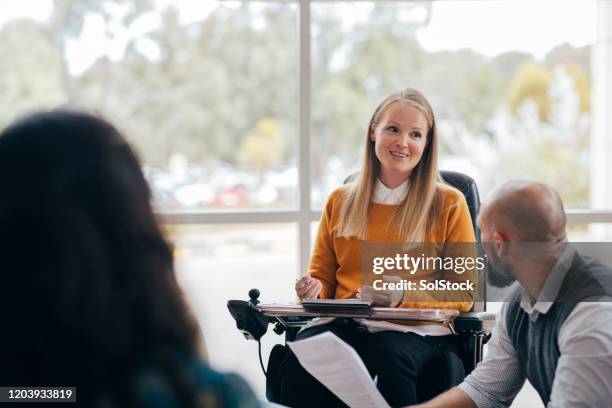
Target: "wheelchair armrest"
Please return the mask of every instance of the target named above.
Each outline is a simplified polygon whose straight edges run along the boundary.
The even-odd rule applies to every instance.
[[[455,330],[460,333],[481,333],[489,336],[495,325],[495,320],[496,314],[491,312],[470,312],[468,313],[463,313],[455,319],[454,324]]]
[[[262,312],[257,305],[259,304],[259,291],[253,288],[249,293],[250,301],[234,300],[228,300],[227,305],[229,310],[236,323],[237,327],[247,339],[259,340],[267,331],[268,324],[275,323],[274,331],[278,334],[282,334],[287,328],[296,331],[309,321],[315,316],[307,316],[291,313],[284,314],[282,309],[278,310],[274,310],[274,314],[267,313],[267,315]],[[468,313],[463,313],[454,319],[452,327],[458,334],[484,336],[488,338],[495,324],[495,313],[487,312],[470,312]],[[291,310],[291,306],[287,309]]]

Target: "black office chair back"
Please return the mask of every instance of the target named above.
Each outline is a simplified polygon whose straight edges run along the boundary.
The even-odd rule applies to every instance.
[[[450,171],[440,171],[440,175],[443,181],[462,192],[465,197],[471,217],[473,227],[477,243],[480,242],[480,231],[477,225],[477,218],[480,208],[480,199],[478,190],[474,179],[462,173]]]

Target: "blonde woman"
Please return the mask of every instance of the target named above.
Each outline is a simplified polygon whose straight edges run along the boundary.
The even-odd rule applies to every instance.
[[[295,289],[299,298],[354,298],[363,295],[373,296],[378,306],[429,308],[452,308],[467,312],[472,306],[471,293],[454,303],[437,301],[435,294],[426,304],[404,295],[398,298],[361,287],[360,246],[368,242],[418,243],[475,242],[475,237],[465,197],[458,191],[438,181],[437,158],[438,138],[433,110],[425,97],[415,89],[404,89],[386,98],[374,111],[366,133],[364,163],[358,179],[335,190],[330,196],[323,212],[309,269],[306,275],[296,282]],[[376,376],[378,388],[391,406],[409,405],[459,383],[465,374],[457,356],[450,367],[439,367],[450,380],[440,388],[440,384],[418,381],[423,372],[431,369],[431,357],[458,347],[447,328],[435,324],[411,325],[361,321],[347,323],[328,319],[321,319],[297,335],[300,340],[330,330],[355,348],[364,361],[372,376]],[[302,368],[290,352],[281,366],[281,403],[291,406],[343,406],[342,402]]]

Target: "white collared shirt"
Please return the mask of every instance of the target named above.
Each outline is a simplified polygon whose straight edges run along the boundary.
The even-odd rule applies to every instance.
[[[548,408],[575,407],[612,407],[612,298],[598,302],[579,302],[559,329],[558,344],[560,353]],[[479,408],[488,407],[509,407],[526,380],[526,374],[519,361],[517,353],[508,334],[504,320],[508,303],[504,303],[497,317],[486,357],[464,381],[459,387],[470,397]],[[547,279],[535,303],[526,295],[521,300],[521,307],[529,316],[530,320],[536,321],[539,316],[548,312],[554,303],[549,301],[557,296],[562,282],[570,267],[574,251],[566,249]]]
[[[378,179],[375,186],[372,201],[376,203],[382,204],[393,205],[399,205],[404,199],[408,191],[408,179],[401,184],[397,188],[391,189],[386,186]]]
[[[555,265],[546,280],[535,302],[528,292],[524,291],[521,299],[520,306],[528,314],[530,321],[535,322],[540,314],[546,314],[554,304],[554,300],[556,299],[562,284],[570,268],[576,252],[570,244],[566,244],[563,252],[559,257]]]

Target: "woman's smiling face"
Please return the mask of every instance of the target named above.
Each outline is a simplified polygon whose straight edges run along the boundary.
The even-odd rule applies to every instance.
[[[384,109],[370,136],[375,143],[375,153],[380,163],[380,171],[379,178],[388,188],[395,188],[408,178],[414,168],[418,165],[427,143],[427,135],[429,130],[425,115],[417,108],[411,104],[400,102],[393,102]]]

